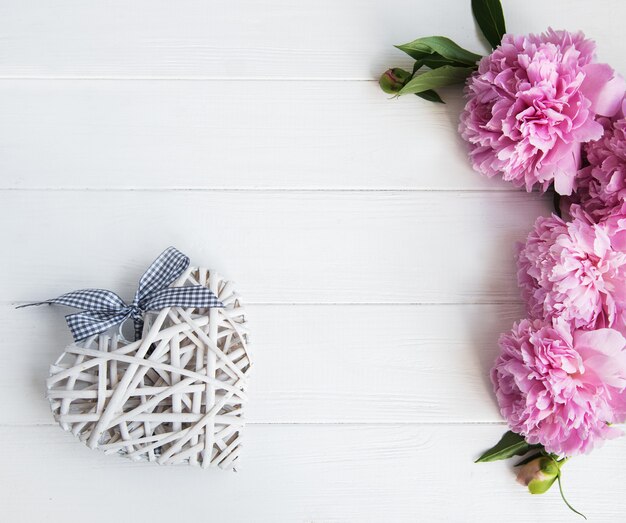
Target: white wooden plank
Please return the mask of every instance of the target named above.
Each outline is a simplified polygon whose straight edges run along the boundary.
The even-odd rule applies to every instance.
[[[469,0],[445,0],[427,3],[408,0],[304,0],[297,2],[286,0],[236,0],[232,1],[182,0],[173,4],[165,0],[86,2],[79,0],[6,0],[0,3],[0,74],[4,77],[173,77],[218,78],[316,78],[373,79],[391,65],[402,65],[407,62],[392,46],[421,36],[443,34],[478,52],[485,52],[485,47],[481,46],[471,17]],[[574,30],[583,29],[600,44],[600,57],[626,71],[621,25],[625,12],[621,0],[594,1],[591,17],[588,2],[581,0],[528,0],[524,2],[504,1],[508,30],[518,33],[543,31],[549,26]]]
[[[0,81],[0,188],[62,187],[85,188],[192,188],[403,189],[464,189],[515,190],[511,185],[479,176],[471,168],[456,128],[462,104],[460,91],[449,94],[447,105],[431,104],[414,97],[391,101],[373,82],[231,82],[227,88],[216,82],[118,81]]]
[[[404,192],[292,192],[34,191],[4,191],[0,193],[0,205],[5,217],[0,235],[1,244],[16,248],[1,261],[0,285],[7,300],[30,301],[55,296],[77,288],[104,286],[120,292],[123,297],[132,297],[137,280],[153,258],[170,243],[176,245],[198,263],[209,265],[239,283],[240,292],[252,303],[468,303],[518,300],[514,259],[515,241],[524,239],[537,216],[548,211],[550,201],[535,194],[503,192],[488,193]]]
[[[473,464],[474,457],[502,434],[504,426],[394,426],[374,427],[365,425],[247,426],[245,449],[240,471],[235,473],[178,467],[168,468],[145,463],[130,463],[118,457],[93,452],[56,427],[1,427],[0,440],[4,452],[0,488],[0,499],[5,520],[17,523],[37,521],[76,523],[84,521],[108,523],[112,520],[166,522],[184,518],[189,521],[268,522],[319,521],[329,522],[440,521],[477,523],[506,521],[524,523],[531,521],[569,522],[577,519],[561,502],[556,489],[543,496],[532,496],[516,483],[507,463]],[[626,479],[623,463],[618,457],[626,451],[626,439],[611,442],[590,456],[570,461],[564,468],[564,484],[570,500],[594,521],[621,521],[626,505],[626,498],[615,491]]]
[[[180,519],[230,521],[572,521],[556,494],[532,498],[516,485],[506,464],[476,466],[470,462],[503,432],[486,375],[496,351],[496,336],[520,315],[512,257],[514,240],[523,238],[536,216],[550,209],[546,198],[511,192],[509,185],[482,179],[470,170],[455,128],[461,101],[457,93],[444,108],[409,98],[393,102],[378,90],[374,80],[387,66],[407,64],[390,45],[428,34],[448,34],[470,48],[479,49],[467,1],[351,0],[284,0],[84,2],[73,0],[0,2],[0,190],[0,243],[6,247],[0,266],[0,324],[6,335],[0,363],[0,443],[5,455],[0,474],[0,503],[5,521],[171,521]],[[69,339],[58,309],[13,310],[13,302],[43,298],[84,286],[108,286],[128,298],[147,263],[169,243],[237,280],[249,307],[256,362],[243,467],[237,475],[136,465],[90,452],[52,424],[43,388],[48,365]],[[505,2],[509,29],[520,33],[552,26],[584,29],[600,43],[600,58],[626,71],[622,29],[624,6],[617,0],[595,2],[593,18],[583,0]],[[623,439],[566,466],[566,486],[570,499],[597,521],[620,521],[626,504],[618,489],[626,477],[618,458],[626,443]],[[144,81],[130,78],[199,79],[191,81]]]
[[[252,305],[247,308],[250,324],[255,369],[251,381],[248,420],[255,423],[365,422],[369,423],[408,422],[500,422],[501,418],[493,398],[488,373],[497,352],[497,337],[524,314],[520,305],[356,306],[317,305],[305,306]],[[68,309],[43,307],[17,310],[5,302],[0,308],[0,327],[4,333],[6,350],[0,351],[0,396],[14,398],[0,404],[0,423],[22,424],[54,424],[44,394],[48,368],[71,340],[63,318]]]

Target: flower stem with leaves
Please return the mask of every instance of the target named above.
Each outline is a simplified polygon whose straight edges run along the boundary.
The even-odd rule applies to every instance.
[[[568,460],[546,452],[542,445],[529,444],[524,437],[511,431],[507,431],[495,446],[486,451],[477,459],[475,463],[491,462],[503,460],[518,456],[528,456],[514,465],[519,468],[517,475],[518,482],[526,486],[531,494],[543,494],[549,490],[555,482],[557,482],[562,500],[570,510],[586,519],[585,515],[573,508],[564,495],[561,479],[562,474],[561,469]]]
[[[466,50],[447,37],[439,36],[419,38],[406,44],[395,46],[415,60],[412,73],[396,67],[388,70],[380,77],[379,86],[387,93],[397,95],[414,94],[428,101],[443,103],[436,89],[449,85],[463,83],[470,74],[477,69],[477,62],[481,59],[481,55]],[[499,0],[472,0],[473,15],[487,40],[494,49],[499,43],[506,30],[502,8]]]

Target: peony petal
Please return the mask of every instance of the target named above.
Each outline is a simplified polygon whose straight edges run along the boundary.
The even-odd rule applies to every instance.
[[[606,355],[615,355],[621,352],[626,345],[626,340],[622,334],[616,330],[606,328],[592,331],[583,331],[579,330],[574,333],[574,346],[579,352],[585,349],[590,349],[596,352],[600,352]]]
[[[562,144],[553,150],[554,154],[561,154],[562,156],[558,159],[554,168],[554,181],[555,191],[560,195],[568,195],[572,194],[575,182],[576,176],[580,163],[581,146],[576,142],[571,144]]]
[[[613,234],[611,238],[611,242],[613,249],[622,251],[626,252],[626,231],[620,231]]]
[[[583,69],[586,75],[580,89],[583,93],[591,102],[591,110],[600,115],[611,117],[617,114],[621,107],[626,89],[626,83],[623,78],[612,69],[608,64],[595,63],[586,65]]]

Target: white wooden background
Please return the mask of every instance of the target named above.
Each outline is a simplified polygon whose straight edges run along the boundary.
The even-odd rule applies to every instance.
[[[0,270],[2,346],[0,350],[0,519],[7,522],[228,522],[573,521],[555,492],[533,498],[515,483],[509,464],[474,465],[473,460],[505,431],[486,376],[496,353],[496,336],[522,314],[514,278],[513,243],[526,235],[537,214],[550,212],[548,201],[472,173],[455,130],[462,99],[452,91],[445,93],[448,105],[436,106],[412,97],[393,101],[378,89],[376,78],[387,66],[408,64],[392,44],[431,34],[446,34],[475,51],[483,52],[466,0],[178,0],[0,0]],[[91,452],[55,426],[43,395],[47,367],[69,340],[60,309],[13,310],[14,305],[87,286],[104,286],[129,298],[144,267],[170,243],[235,280],[248,303],[256,356],[244,458],[237,474],[137,464]],[[588,0],[504,0],[511,32],[541,31],[548,26],[582,29],[597,39],[600,57],[626,72],[623,24],[626,8],[620,0]],[[623,521],[626,439],[567,465],[565,483],[570,499],[596,521]]]

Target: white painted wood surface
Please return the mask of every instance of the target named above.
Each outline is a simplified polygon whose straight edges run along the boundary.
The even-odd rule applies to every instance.
[[[388,66],[407,63],[390,45],[438,32],[482,53],[467,1],[358,0],[156,1],[0,0],[0,245],[0,326],[5,332],[0,363],[0,444],[5,453],[0,473],[1,521],[40,522],[207,520],[223,522],[572,521],[555,493],[533,498],[515,483],[508,464],[474,465],[471,461],[504,431],[487,379],[498,335],[523,314],[516,289],[512,252],[538,215],[549,213],[549,201],[479,177],[470,170],[455,127],[462,100],[453,90],[446,92],[447,106],[430,105],[414,97],[393,101],[380,92],[374,79]],[[247,443],[240,472],[234,474],[133,464],[91,452],[55,426],[43,395],[47,367],[69,340],[60,309],[14,310],[14,305],[86,286],[106,286],[129,298],[144,267],[169,243],[236,281],[247,302],[257,368],[252,376]],[[511,31],[540,31],[549,25],[585,30],[599,42],[599,56],[626,73],[622,27],[626,8],[619,0],[591,3],[582,0],[504,2]],[[623,495],[625,438],[567,466],[565,481],[569,497],[595,521],[621,521],[626,505]]]

